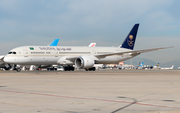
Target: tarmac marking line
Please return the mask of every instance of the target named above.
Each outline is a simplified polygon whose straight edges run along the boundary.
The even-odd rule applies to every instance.
[[[92,100],[103,101],[113,102],[122,103],[128,103],[129,104],[133,102],[121,101],[117,100],[103,99],[92,98],[86,97],[76,97],[70,96],[56,95],[50,94],[36,93],[26,92],[18,91],[4,90],[0,90],[0,91],[5,92],[17,93],[26,94],[42,95],[45,96],[58,97],[67,98],[82,99]],[[133,103],[137,105],[151,106],[158,107],[171,108],[176,109],[180,109],[180,107],[174,107],[161,105],[157,105],[153,104],[144,103],[136,102],[138,103]]]

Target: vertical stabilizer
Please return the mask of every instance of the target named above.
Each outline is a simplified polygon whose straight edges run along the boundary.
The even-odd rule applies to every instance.
[[[172,65],[171,69],[174,69],[174,65]]]
[[[122,44],[121,48],[124,48],[133,50],[135,43],[137,33],[139,25],[140,24],[135,24],[131,30]]]
[[[96,45],[96,43],[92,43],[87,47],[95,47]]]
[[[49,46],[57,46],[58,45],[59,39],[55,39]]]
[[[144,62],[143,62],[138,66],[143,66]]]

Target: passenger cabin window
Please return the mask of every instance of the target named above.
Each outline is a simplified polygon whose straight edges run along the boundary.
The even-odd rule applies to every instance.
[[[31,54],[45,54],[45,52],[31,52]]]
[[[51,54],[51,52],[46,52],[46,54]]]

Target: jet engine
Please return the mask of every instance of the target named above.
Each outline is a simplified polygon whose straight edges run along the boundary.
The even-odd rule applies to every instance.
[[[94,59],[91,58],[86,56],[87,57],[83,56],[82,57],[78,57],[75,61],[75,65],[79,68],[89,68],[93,67],[94,63],[95,63]]]

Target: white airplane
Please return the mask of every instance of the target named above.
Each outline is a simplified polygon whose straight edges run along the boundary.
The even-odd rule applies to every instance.
[[[170,69],[174,69],[174,65],[170,66],[172,67],[167,67],[161,68],[159,69],[169,70]]]
[[[110,64],[115,63],[129,59],[138,55],[145,52],[155,51],[155,50],[171,48],[172,47],[166,47],[149,49],[137,50],[133,50],[139,25],[140,24],[135,24],[132,29],[123,42],[121,47],[86,47],[66,46],[56,46],[52,47],[48,46],[28,46],[18,47],[13,49],[4,57],[3,61],[6,63],[10,64],[31,65],[69,65],[70,70],[74,70],[71,65],[75,65],[78,68],[82,68],[86,70],[86,71],[91,70],[95,71],[94,63],[95,64]]]
[[[156,64],[158,65],[153,66],[153,69],[160,69],[160,65],[159,67],[160,63]]]

